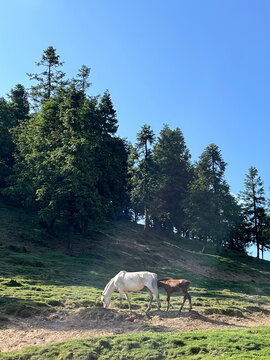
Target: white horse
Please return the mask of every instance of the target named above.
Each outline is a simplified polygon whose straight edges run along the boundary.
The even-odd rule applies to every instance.
[[[139,272],[132,272],[120,271],[117,275],[110,280],[105,287],[101,297],[103,304],[104,308],[108,307],[111,301],[111,295],[114,290],[118,290],[120,297],[120,306],[122,306],[122,302],[123,294],[125,294],[127,300],[129,305],[129,311],[131,307],[130,300],[128,295],[128,291],[137,291],[143,289],[145,286],[150,296],[150,300],[148,305],[147,312],[150,310],[154,294],[157,300],[158,304],[158,311],[160,308],[160,302],[158,289],[157,282],[157,274],[145,271]]]

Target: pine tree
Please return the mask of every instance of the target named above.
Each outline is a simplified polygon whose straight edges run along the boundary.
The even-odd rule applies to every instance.
[[[190,155],[185,143],[183,135],[179,127],[172,131],[166,124],[161,131],[157,141],[154,146],[153,151],[153,155],[156,166],[156,171],[154,176],[156,179],[156,189],[151,209],[151,214],[161,229],[173,232],[174,228],[179,232],[184,230],[183,225],[185,216],[184,211],[184,200],[186,196],[187,188],[189,182],[191,178],[191,170]]]
[[[39,113],[34,115],[26,122],[17,127],[14,136],[19,151],[16,155],[16,167],[10,192],[15,198],[20,198],[25,206],[36,207],[43,224],[51,231],[55,229],[66,231],[68,248],[71,249],[71,240],[74,230],[84,231],[89,223],[95,224],[115,217],[121,212],[126,192],[127,156],[125,142],[114,135],[117,125],[116,116],[112,117],[113,109],[112,103],[105,109],[103,101],[97,102],[97,98],[88,98],[72,84],[58,92],[56,96],[52,97],[43,104]],[[109,128],[111,132],[104,131]]]
[[[128,148],[126,142],[121,138],[116,136],[118,125],[117,115],[112,102],[111,97],[108,91],[106,91],[97,105],[97,121],[95,126],[97,133],[97,143],[95,159],[96,167],[99,169],[100,175],[97,185],[102,199],[102,204],[108,218],[112,218],[121,214],[123,206],[127,199],[127,166]]]
[[[24,120],[28,118],[29,110],[29,104],[27,98],[27,94],[24,88],[21,84],[17,84],[13,90],[12,88],[8,96],[10,100],[9,102],[3,98],[0,99],[0,186],[3,190],[6,186],[6,182],[8,178],[12,173],[12,169],[14,164],[15,145],[12,138],[12,129]]]
[[[88,80],[88,77],[89,79],[91,69],[85,65],[81,65],[83,66],[79,69],[77,76],[76,80],[75,78],[74,80],[76,84],[78,89],[81,90],[85,95],[86,90],[92,85]]]
[[[15,122],[10,104],[3,98],[0,98],[0,186],[1,188],[5,187],[6,183],[6,179],[11,173],[11,169],[13,165],[13,157],[14,147],[11,136],[10,131]]]
[[[256,244],[257,250],[257,258],[259,258],[259,253],[261,244],[260,227],[263,223],[264,211],[261,209],[264,209],[266,202],[264,189],[262,180],[258,174],[258,170],[253,166],[249,168],[249,169],[246,175],[245,184],[245,190],[239,194],[243,202],[244,211],[247,221],[251,234],[251,240]]]
[[[12,109],[12,111],[14,115],[15,122],[14,126],[16,126],[22,121],[28,118],[30,107],[28,99],[28,95],[23,85],[19,84],[17,84],[10,92],[9,97]]]
[[[59,60],[60,56],[56,54],[56,49],[50,45],[43,53],[42,57],[40,61],[35,64],[39,67],[41,66],[46,69],[40,73],[36,74],[29,73],[27,74],[31,80],[35,80],[39,83],[31,87],[31,91],[30,93],[33,103],[35,109],[39,108],[42,103],[47,100],[54,95],[57,88],[64,83],[63,79],[65,75],[60,69],[64,63]]]
[[[149,210],[150,205],[152,196],[151,191],[152,186],[151,182],[152,178],[151,176],[151,172],[153,168],[153,162],[151,150],[151,146],[155,139],[154,133],[148,125],[143,125],[140,132],[137,134],[137,138],[136,149],[138,153],[139,158],[136,167],[133,178],[132,177],[133,188],[131,192],[131,197],[132,201],[135,205],[136,209],[139,209],[140,215],[144,215],[144,228],[145,230],[149,229],[150,225]]]
[[[195,169],[195,175],[194,179],[189,186],[189,192],[186,204],[187,223],[194,235],[203,241],[205,249],[206,241],[211,241],[216,247],[218,252],[222,244],[224,244],[229,235],[229,212],[234,201],[229,192],[229,187],[226,182],[224,176],[226,165],[222,158],[221,153],[216,145],[210,144],[201,155]]]
[[[268,211],[264,210],[264,214],[262,232],[262,242],[261,246],[262,256],[262,260],[264,257],[264,251],[266,250],[270,250],[270,219],[269,208]]]

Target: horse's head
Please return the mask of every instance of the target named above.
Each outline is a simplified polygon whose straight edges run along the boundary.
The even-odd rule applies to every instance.
[[[108,307],[110,303],[110,296],[106,295],[107,294],[102,293],[101,298],[102,303],[103,301],[103,306],[104,308],[108,308]]]

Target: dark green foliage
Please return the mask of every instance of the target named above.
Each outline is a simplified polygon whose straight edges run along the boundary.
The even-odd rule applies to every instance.
[[[217,250],[220,250],[221,246],[229,242],[231,245],[230,236],[236,237],[236,228],[241,224],[240,217],[240,209],[235,200],[229,191],[229,187],[226,182],[224,176],[226,165],[222,158],[221,153],[216,145],[210,144],[200,157],[199,161],[196,166],[194,179],[189,187],[189,193],[186,204],[187,226],[192,232],[192,234],[202,241],[205,246],[208,241],[213,242],[216,246]]]
[[[13,90],[12,88],[9,97],[10,101],[5,100],[4,98],[0,98],[0,188],[5,188],[7,179],[12,173],[12,169],[14,164],[14,157],[15,147],[14,143],[12,139],[12,129],[28,117],[29,111],[29,104],[27,98],[27,94],[24,88],[21,84],[17,84]]]
[[[152,145],[155,139],[155,136],[149,125],[143,125],[141,131],[137,134],[136,153],[137,151],[136,162],[132,163],[134,164],[133,176],[131,180],[132,184],[131,196],[131,200],[134,205],[135,215],[135,219],[138,216],[144,216],[145,223],[144,228],[149,230],[150,222],[150,217],[149,210],[152,199],[153,193],[153,175],[154,167],[152,154],[150,146]]]
[[[78,89],[79,90],[80,90],[84,93],[86,92],[87,88],[89,88],[92,84],[88,81],[88,77],[89,79],[91,69],[85,65],[82,65],[78,72],[77,77],[74,81]]]
[[[0,161],[0,184],[3,188],[3,194],[17,203],[37,210],[42,222],[50,232],[57,230],[67,232],[67,239],[71,239],[74,230],[85,230],[89,222],[95,224],[112,219],[122,214],[124,205],[127,200],[127,143],[115,134],[118,127],[116,113],[108,90],[100,97],[87,97],[85,91],[90,85],[88,79],[91,69],[83,65],[79,71],[78,78],[65,84],[63,80],[64,73],[59,69],[62,65],[54,48],[50,46],[44,52],[41,60],[37,65],[46,68],[39,74],[29,74],[30,78],[39,82],[31,90],[32,99],[38,111],[29,117],[29,105],[24,87],[20,84],[10,91],[10,103],[2,98],[0,102],[0,142],[1,146]]]
[[[5,184],[5,180],[9,174],[10,176],[13,160],[12,156],[14,151],[14,147],[11,139],[11,135],[9,131],[12,126],[14,122],[14,118],[13,118],[10,106],[4,98],[0,98],[0,187],[3,187]]]
[[[153,151],[153,159],[155,166],[155,172],[153,176],[156,185],[151,206],[151,216],[155,227],[171,232],[175,229],[179,232],[184,231],[184,201],[186,197],[187,188],[188,184],[191,179],[191,170],[190,155],[185,143],[183,135],[179,128],[172,130],[166,125],[161,131],[157,142],[155,143]]]
[[[68,231],[70,237],[75,229],[82,230],[86,229],[88,222],[97,223],[107,218],[111,219],[119,213],[125,196],[127,153],[123,140],[114,136],[117,126],[117,121],[109,93],[105,93],[100,102],[95,99],[85,98],[83,92],[78,90],[72,85],[60,90],[56,96],[44,102],[40,112],[21,124],[16,130],[14,136],[19,151],[16,155],[16,174],[13,178],[13,183],[9,190],[10,195],[21,199],[24,205],[37,207],[41,219],[50,231],[57,227]]]
[[[33,103],[34,108],[38,109],[43,102],[47,100],[54,95],[56,90],[59,86],[63,84],[63,77],[66,75],[59,69],[64,63],[59,60],[60,56],[56,54],[56,49],[50,45],[43,53],[41,61],[36,63],[37,66],[41,66],[46,69],[40,73],[36,74],[27,74],[31,80],[35,80],[39,83],[31,87],[31,96]]]
[[[254,167],[250,167],[246,176],[245,183],[245,189],[240,195],[243,205],[244,214],[246,222],[246,228],[250,237],[250,241],[254,242],[257,247],[257,256],[259,259],[259,251],[261,245],[263,253],[263,249],[264,243],[263,234],[267,234],[266,225],[267,222],[265,209],[266,201],[264,193],[264,189],[262,180],[258,174],[258,170]]]
[[[22,121],[28,118],[30,108],[28,100],[28,95],[23,85],[19,84],[17,84],[14,89],[11,89],[9,96],[10,101],[12,110],[14,117],[15,122],[13,126],[17,125]]]

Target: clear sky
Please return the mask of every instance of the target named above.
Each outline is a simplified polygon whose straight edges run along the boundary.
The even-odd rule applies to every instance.
[[[65,62],[64,69],[68,77],[75,76],[82,63],[91,67],[91,80],[93,85],[88,93],[97,94],[109,89],[118,114],[120,135],[134,142],[140,127],[146,123],[151,125],[157,135],[165,123],[172,128],[178,127],[182,130],[194,161],[210,142],[219,146],[227,165],[226,177],[233,193],[243,190],[245,174],[250,166],[256,166],[265,185],[266,196],[269,196],[270,176],[269,158],[270,110],[270,1],[228,0],[135,0],[8,0],[0,0],[0,96],[5,95],[17,82],[30,86],[25,72],[38,72],[34,62],[40,60],[43,50],[52,44]]]

